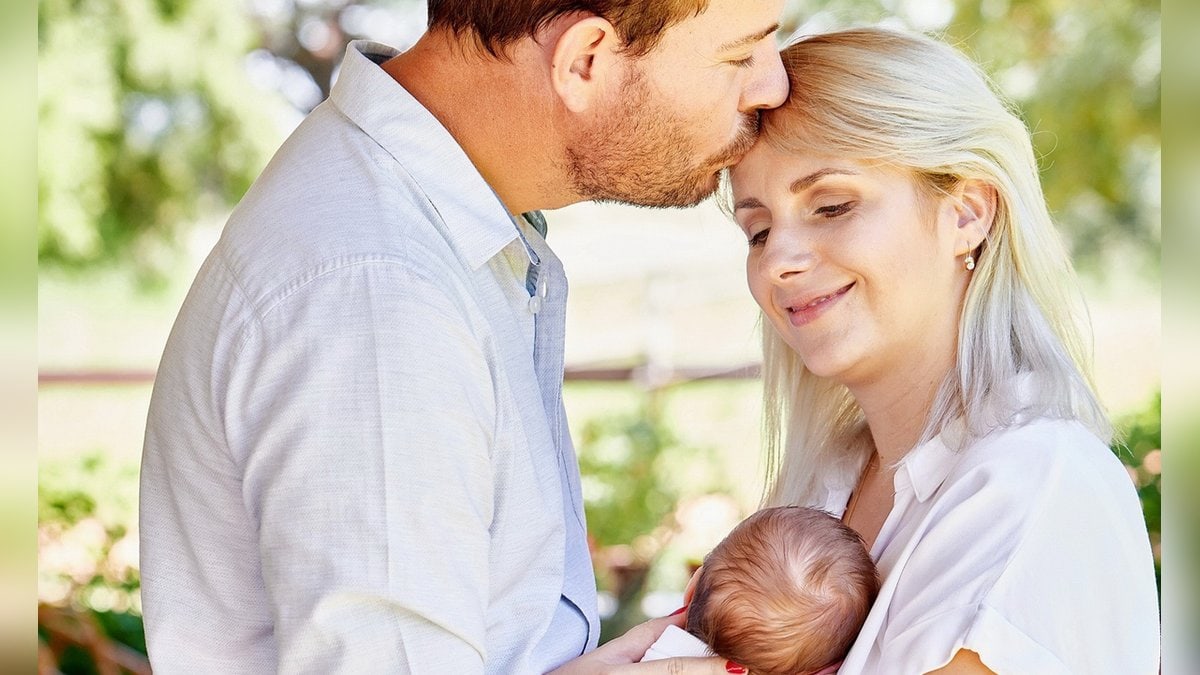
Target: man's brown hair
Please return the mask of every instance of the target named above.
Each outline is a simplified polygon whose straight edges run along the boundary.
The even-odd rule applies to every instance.
[[[526,37],[531,37],[556,18],[572,12],[587,12],[604,18],[614,26],[623,42],[625,54],[636,57],[646,55],[657,45],[665,29],[691,16],[699,15],[707,9],[708,0],[428,0],[428,29],[448,29],[460,36],[473,36],[483,48],[493,56],[502,56],[506,47]]]

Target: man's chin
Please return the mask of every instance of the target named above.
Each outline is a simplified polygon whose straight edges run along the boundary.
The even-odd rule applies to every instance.
[[[653,203],[644,203],[638,205],[665,208],[688,208],[698,205],[714,193],[718,189],[720,178],[720,170],[700,177],[690,182],[688,187],[677,190],[665,195],[659,195],[657,200],[646,200]]]
[[[589,199],[602,202],[621,203],[654,208],[685,208],[697,205],[713,194],[720,185],[720,174],[724,167],[710,165],[694,172],[686,180],[671,184],[661,180],[653,184],[644,183],[636,185],[625,183],[619,188],[610,183],[599,190],[581,190],[580,193]]]
[[[754,124],[742,128],[737,136],[725,150],[710,160],[713,165],[717,165],[721,169],[726,169],[740,162],[743,157],[750,151],[757,141],[758,135],[758,125]]]
[[[704,179],[694,200],[689,206],[693,206],[703,201],[715,193],[719,187],[721,173],[726,167],[721,167],[711,173]]]

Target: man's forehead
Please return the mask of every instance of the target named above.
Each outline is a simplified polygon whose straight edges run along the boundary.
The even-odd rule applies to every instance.
[[[668,32],[676,32],[680,38],[690,40],[703,40],[704,44],[694,46],[717,52],[733,51],[753,45],[775,32],[779,26],[778,20],[783,6],[782,0],[763,1],[759,0],[711,0],[704,12],[690,17],[671,27]]]
[[[755,44],[764,38],[776,32],[779,27],[779,23],[777,22],[752,34],[737,38],[718,47],[718,51],[733,51],[737,49]]]

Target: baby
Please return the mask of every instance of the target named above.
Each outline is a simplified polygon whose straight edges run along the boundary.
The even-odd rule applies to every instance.
[[[687,632],[707,645],[707,649],[674,626],[647,653],[643,660],[668,657],[715,654],[745,666],[756,675],[798,675],[835,671],[855,639],[878,592],[879,577],[860,536],[824,511],[799,507],[778,507],[759,510],[741,523],[705,558],[687,614]],[[691,641],[699,650],[681,643]]]

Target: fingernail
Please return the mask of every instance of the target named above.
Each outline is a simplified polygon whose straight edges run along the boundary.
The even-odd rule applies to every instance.
[[[725,668],[726,672],[738,675],[744,675],[748,672],[746,668],[732,661],[726,661]]]
[[[672,612],[669,616],[674,616],[678,615],[682,613],[687,610],[687,605],[684,606]]]

